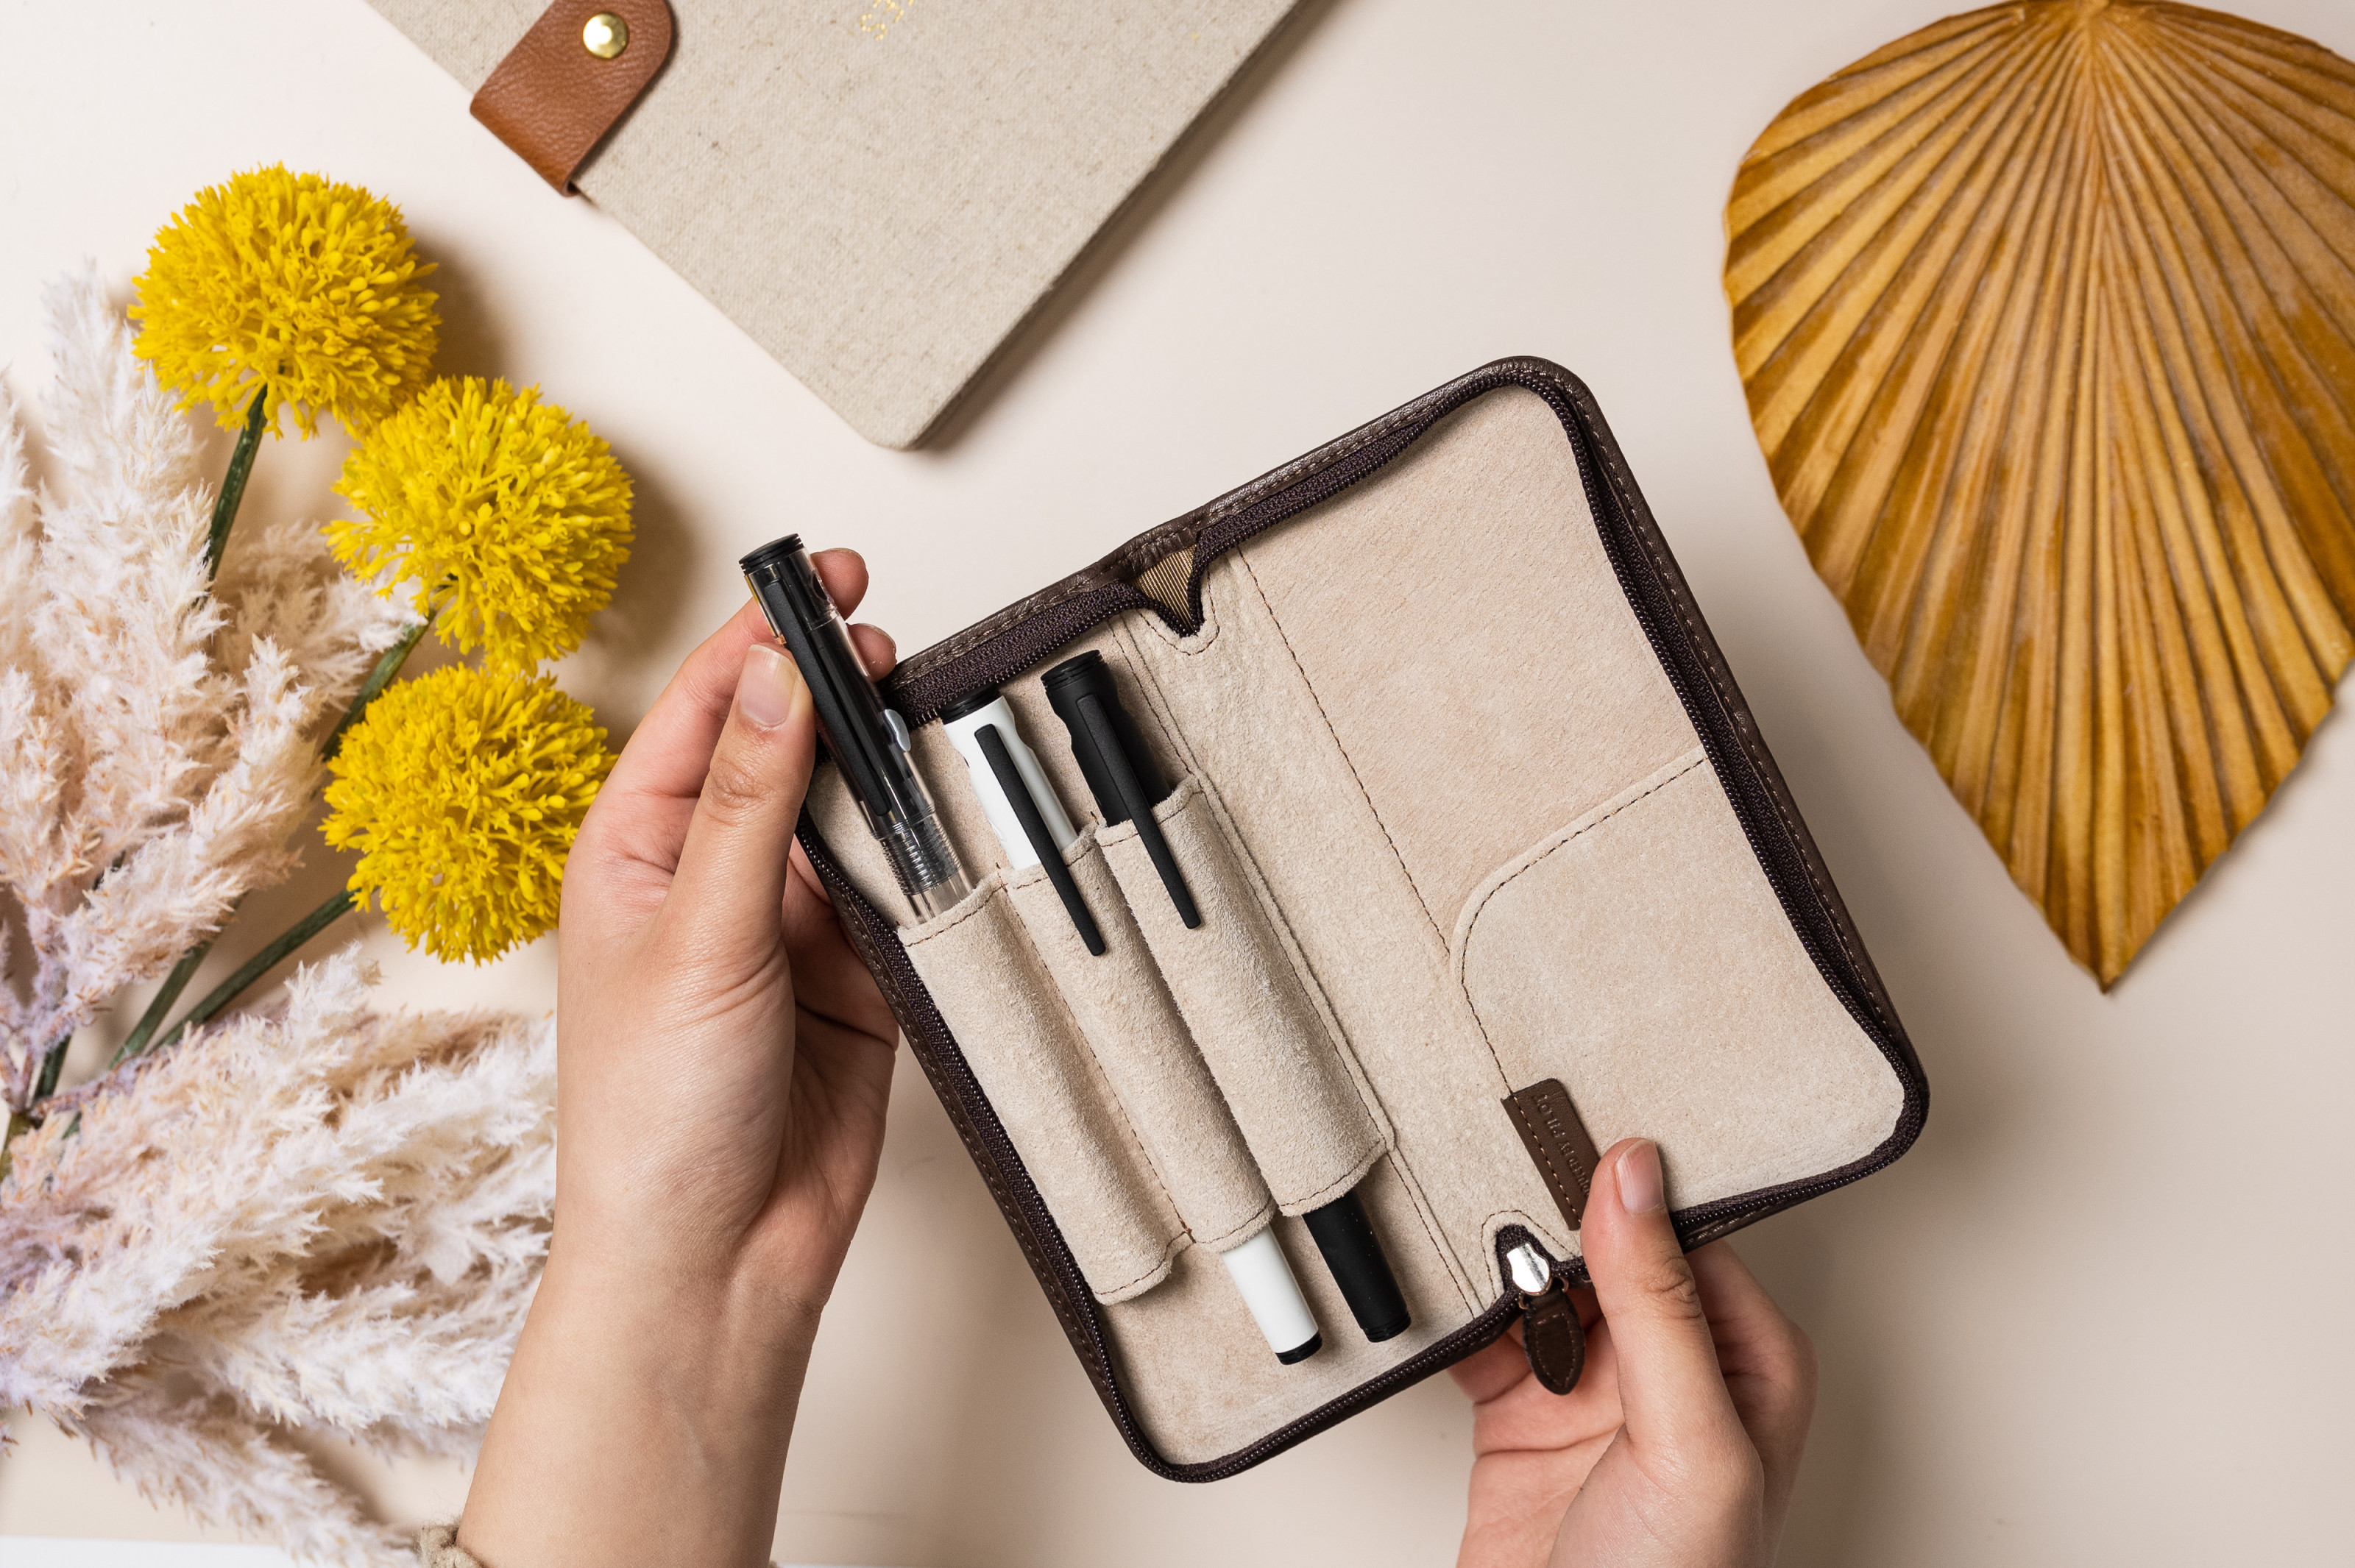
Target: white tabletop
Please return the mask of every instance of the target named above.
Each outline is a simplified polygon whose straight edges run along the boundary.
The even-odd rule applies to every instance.
[[[1929,0],[1689,0],[1678,5],[1359,0],[1318,5],[1018,348],[949,443],[911,456],[868,447],[600,212],[554,197],[465,114],[465,94],[358,0],[5,0],[0,23],[0,357],[20,393],[47,377],[35,312],[39,282],[88,254],[125,288],[152,230],[197,187],[261,161],[320,170],[397,198],[443,273],[447,369],[538,383],[609,437],[640,484],[640,549],[593,644],[560,673],[623,732],[687,648],[741,599],[734,555],[786,528],[864,549],[876,572],[870,613],[912,650],[1304,449],[1496,355],[1538,352],[1577,369],[1595,389],[1739,676],[1920,1049],[1934,1093],[1926,1136],[1892,1170],[1751,1231],[1740,1246],[1817,1343],[1824,1392],[1784,1561],[1809,1564],[2313,1562],[2345,1552],[2339,1495],[2355,1450],[2344,1328],[2351,1274],[2334,1207],[2355,1189],[2349,957],[2355,924],[2355,727],[2333,719],[2273,805],[2106,998],[2072,965],[1909,736],[1778,509],[1743,412],[1719,282],[1722,201],[1738,158],[1783,102],[1831,70],[1944,12]],[[903,1564],[1428,1563],[1447,1559],[1460,1527],[1469,1415],[1441,1378],[1241,1478],[1201,1488],[1157,1481],[1125,1455],[922,1078],[904,1060],[879,1192],[823,1329],[783,1493],[782,1558]],[[0,1464],[0,1532],[198,1539],[18,1415],[24,1446]],[[373,926],[367,939],[405,1000],[552,1003],[553,942],[479,972],[407,956]],[[252,505],[267,514],[325,507],[339,443],[266,451]],[[336,1459],[399,1519],[455,1510],[459,1472]],[[2257,0],[2241,9],[2355,56],[2355,14],[2336,0]]]

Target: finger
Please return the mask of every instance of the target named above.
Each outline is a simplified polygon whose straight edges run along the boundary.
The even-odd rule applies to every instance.
[[[846,620],[853,613],[869,586],[869,573],[862,556],[856,550],[845,548],[835,548],[814,552],[810,560],[837,610]]]
[[[733,616],[688,656],[634,732],[601,794],[624,796],[641,793],[692,799],[700,788],[708,758],[727,719],[747,646],[776,639],[757,603],[749,599]],[[870,580],[864,560],[855,549],[837,549],[816,551],[811,560],[838,608],[847,617],[863,599]],[[869,648],[861,647],[862,660],[872,660]]]
[[[745,647],[776,641],[756,603],[749,601],[732,618],[690,654],[632,735],[600,795],[651,795],[692,800],[700,787],[707,760],[729,712]],[[879,679],[896,666],[896,645],[889,635],[877,626],[852,626],[852,640],[871,677]],[[849,584],[850,603],[864,594],[865,566],[852,550],[829,550],[818,556]],[[835,564],[837,558],[847,558],[848,567]]]
[[[1700,1248],[1689,1255],[1730,1396],[1764,1465],[1770,1505],[1786,1497],[1795,1477],[1814,1408],[1817,1371],[1813,1349],[1805,1333],[1784,1314],[1730,1245],[1719,1241]]]
[[[624,802],[636,795],[693,799],[701,788],[711,754],[729,715],[748,648],[775,641],[757,604],[749,600],[734,616],[690,654],[631,736],[599,796]]]
[[[895,1040],[899,1027],[865,965],[848,944],[838,917],[797,842],[792,853],[792,871],[783,895],[783,923],[785,948],[792,968],[796,1003],[815,1015],[887,1041]]]
[[[1689,1253],[1719,1357],[1720,1366],[1730,1381],[1736,1375],[1797,1371],[1806,1338],[1782,1311],[1728,1243],[1715,1241]]]
[[[1658,1461],[1680,1468],[1712,1461],[1732,1442],[1748,1448],[1719,1366],[1695,1275],[1677,1240],[1666,1206],[1664,1180],[1657,1149],[1648,1140],[1627,1139],[1614,1146],[1603,1160],[1586,1212],[1582,1236],[1585,1261],[1618,1353],[1620,1387],[1628,1436],[1639,1461]]]
[[[869,624],[858,624],[848,627],[852,642],[870,678],[879,680],[889,674],[897,663],[896,645],[893,639],[879,628]]]
[[[689,961],[711,959],[725,967],[776,952],[793,838],[815,752],[815,726],[809,691],[789,656],[774,645],[756,645],[745,651],[734,699],[710,758],[661,918],[664,942]]]

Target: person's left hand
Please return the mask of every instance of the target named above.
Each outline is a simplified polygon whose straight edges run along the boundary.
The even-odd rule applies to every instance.
[[[813,704],[800,676],[751,603],[688,658],[631,739],[582,826],[566,870],[560,930],[557,1223],[546,1272],[492,1423],[461,1527],[460,1544],[495,1566],[765,1563],[785,1452],[812,1337],[877,1172],[897,1029],[794,837],[815,752]],[[846,614],[863,597],[868,575],[857,554],[836,549],[813,560]],[[890,639],[865,625],[852,635],[872,675],[892,667]]]

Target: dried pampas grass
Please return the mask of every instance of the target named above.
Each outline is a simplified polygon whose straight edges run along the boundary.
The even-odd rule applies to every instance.
[[[554,1179],[554,1029],[506,1017],[395,1013],[370,1008],[361,965],[348,951],[299,974],[271,1015],[243,1014],[152,1059],[61,1097],[39,1130],[20,1140],[0,1197],[0,1403],[26,1405],[93,1444],[125,1479],[204,1520],[278,1541],[297,1557],[342,1563],[409,1562],[403,1540],[372,1523],[288,1439],[329,1435],[386,1452],[470,1455],[493,1405],[547,1246]]]
[[[48,399],[48,485],[37,487],[16,411],[0,389],[0,902],[17,906],[0,924],[0,1086],[21,1127],[0,1174],[0,1404],[26,1406],[88,1441],[149,1496],[326,1563],[394,1564],[409,1552],[306,1456],[306,1437],[334,1435],[381,1451],[469,1456],[491,1409],[545,1253],[553,1195],[553,1029],[546,1021],[379,1010],[349,952],[300,972],[273,1007],[201,1029],[98,1080],[35,1104],[45,1058],[129,987],[154,980],[219,930],[240,898],[285,877],[325,773],[319,745],[402,627],[403,613],[339,570],[315,524],[240,527],[214,581],[207,581],[208,495],[195,430],[134,355],[125,323],[88,269],[47,296],[58,374]]]
[[[55,488],[33,488],[16,413],[0,391],[0,885],[20,907],[30,954],[21,981],[0,994],[0,1073],[11,1110],[28,1109],[46,1049],[85,1025],[123,988],[155,977],[218,930],[243,894],[282,880],[297,859],[292,840],[324,775],[316,744],[401,627],[400,613],[337,569],[316,525],[250,529],[237,537],[218,583],[208,583],[205,560],[210,498],[199,476],[197,432],[133,352],[128,328],[88,268],[49,290],[47,303],[58,373],[47,403]]]

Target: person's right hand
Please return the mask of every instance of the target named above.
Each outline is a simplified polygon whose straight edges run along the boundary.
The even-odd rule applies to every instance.
[[[1773,1559],[1813,1409],[1816,1371],[1812,1347],[1723,1242],[1683,1254],[1667,1214],[1658,1152],[1647,1140],[1625,1139],[1603,1158],[1583,1216],[1582,1240],[1594,1290],[1576,1294],[1589,1341],[1584,1376],[1570,1396],[1553,1396],[1536,1381],[1515,1332],[1452,1370],[1475,1405],[1475,1460],[1459,1568],[1764,1568]]]

